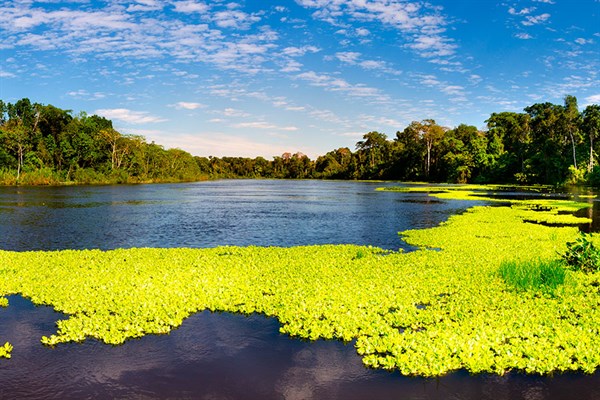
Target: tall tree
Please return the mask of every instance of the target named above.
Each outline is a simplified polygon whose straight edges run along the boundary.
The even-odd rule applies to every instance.
[[[577,162],[576,145],[580,142],[579,130],[578,128],[580,124],[580,114],[578,109],[577,100],[575,96],[567,95],[564,99],[564,117],[565,127],[568,133],[571,142],[572,148],[573,165],[577,170]]]
[[[600,134],[600,105],[596,104],[592,104],[587,106],[582,113],[583,117],[582,127],[587,136],[589,143],[589,159],[587,168],[589,173],[593,168],[595,163],[594,152],[594,147],[595,139],[597,139]]]
[[[356,148],[359,152],[363,152],[366,156],[368,160],[368,164],[371,170],[375,170],[376,165],[382,162],[385,154],[387,143],[387,137],[385,134],[373,131],[363,135],[363,140],[356,143]]]

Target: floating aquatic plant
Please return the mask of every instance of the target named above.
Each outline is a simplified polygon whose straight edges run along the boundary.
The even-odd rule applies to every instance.
[[[537,296],[510,289],[496,271],[507,257],[516,262],[550,259],[565,251],[567,243],[578,237],[575,226],[553,227],[523,222],[528,212],[551,216],[556,207],[551,202],[548,210],[532,211],[526,207],[474,207],[435,228],[402,232],[402,238],[421,250],[405,253],[389,253],[377,248],[351,245],[304,246],[291,248],[261,247],[221,247],[209,249],[135,249],[40,252],[0,252],[0,296],[19,293],[38,304],[46,304],[67,315],[67,319],[58,321],[56,333],[41,339],[48,346],[94,338],[114,345],[148,334],[165,334],[181,325],[188,316],[204,309],[245,314],[259,313],[279,319],[281,333],[310,340],[325,339],[353,341],[366,366],[400,371],[404,375],[437,376],[462,368],[472,373],[491,372],[499,374],[512,370],[543,374],[559,371],[581,371],[592,373],[600,364],[600,297],[597,286],[599,272],[588,274],[572,273],[572,284],[565,285],[556,296]]]

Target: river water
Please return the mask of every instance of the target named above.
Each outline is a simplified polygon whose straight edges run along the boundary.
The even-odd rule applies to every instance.
[[[502,377],[491,375],[470,376],[462,371],[437,379],[407,378],[398,374],[364,368],[352,345],[333,341],[306,342],[279,335],[277,321],[259,315],[245,316],[204,312],[192,316],[169,335],[148,336],[114,347],[90,340],[80,344],[65,344],[52,349],[40,345],[40,337],[55,332],[55,321],[66,317],[47,307],[36,307],[21,296],[9,296],[10,306],[0,310],[0,340],[14,343],[13,359],[0,361],[0,399],[24,398],[231,399],[594,399],[600,398],[600,375],[564,374],[551,377],[538,377],[512,373]],[[478,202],[436,200],[421,194],[375,192],[375,188],[389,183],[298,181],[252,181],[236,180],[169,185],[0,188],[0,248],[17,251],[95,248],[105,249],[139,247],[210,247],[221,245],[293,246],[306,244],[345,243],[371,245],[394,250],[411,250],[396,234],[401,230],[434,226]]]

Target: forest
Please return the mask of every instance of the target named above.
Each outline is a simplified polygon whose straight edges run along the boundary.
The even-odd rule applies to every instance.
[[[600,127],[600,104],[590,104],[580,112],[576,97],[567,94],[563,104],[537,103],[527,107],[521,112],[493,112],[486,121],[486,130],[464,124],[451,129],[440,125],[431,119],[414,121],[391,137],[376,131],[366,133],[353,150],[347,147],[339,148],[312,160],[302,153],[285,153],[270,160],[264,158],[220,157],[198,157],[180,149],[165,149],[160,145],[146,142],[144,136],[123,134],[113,128],[112,121],[100,116],[83,113],[74,116],[71,111],[31,102],[27,97],[13,104],[0,101],[0,184],[118,183],[171,182],[226,178],[254,178],[388,180],[467,183],[509,183],[561,185],[566,184],[589,184],[600,187],[600,167],[598,163]]]

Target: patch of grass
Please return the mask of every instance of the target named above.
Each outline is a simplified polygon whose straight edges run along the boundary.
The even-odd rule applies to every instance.
[[[530,260],[528,261],[505,261],[501,263],[498,271],[500,275],[508,285],[522,291],[540,291],[546,293],[552,294],[558,287],[564,283],[566,273],[563,264],[560,260]]]

